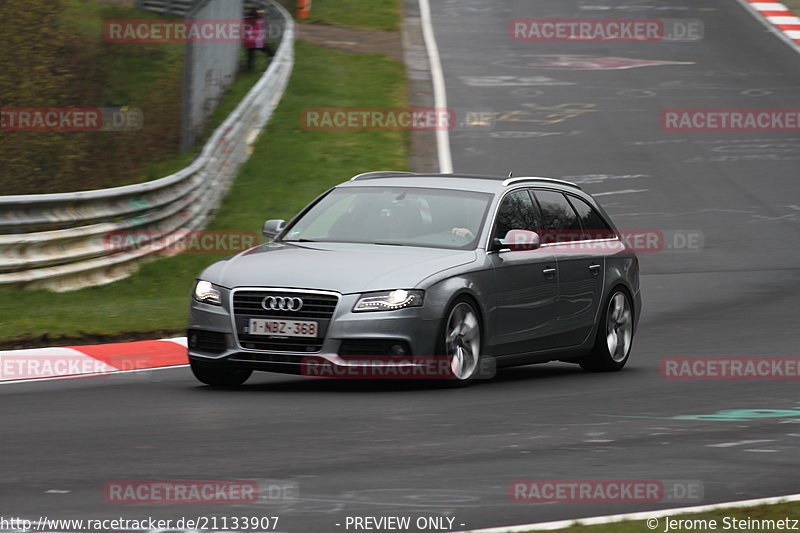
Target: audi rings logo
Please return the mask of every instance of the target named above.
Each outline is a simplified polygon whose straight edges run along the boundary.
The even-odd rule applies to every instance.
[[[289,311],[298,312],[303,306],[303,299],[297,297],[269,296],[262,299],[262,306],[265,310],[276,311]]]

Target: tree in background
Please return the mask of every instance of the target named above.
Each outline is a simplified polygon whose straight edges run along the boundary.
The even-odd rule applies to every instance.
[[[66,0],[1,0],[0,5],[0,109],[9,108],[136,106],[144,113],[144,129],[132,132],[26,132],[0,131],[0,194],[63,192],[107,187],[159,177],[148,175],[149,166],[177,153],[180,130],[182,56],[166,45],[152,44],[117,44],[104,42],[101,19],[88,31],[79,31],[69,16]],[[108,18],[149,18],[148,14],[117,6],[97,6],[97,2],[84,0],[80,4],[72,0],[72,7],[92,6],[92,15]],[[150,72],[146,67],[159,66]]]

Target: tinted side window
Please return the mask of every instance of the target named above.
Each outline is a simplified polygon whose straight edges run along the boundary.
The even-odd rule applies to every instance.
[[[583,200],[570,195],[569,200],[577,213],[583,230],[582,235],[582,239],[605,239],[614,237],[615,235],[613,231],[592,206]]]
[[[520,230],[539,231],[539,226],[535,207],[527,190],[520,190],[508,194],[503,200],[498,210],[496,227],[494,238],[504,238],[506,234],[509,230],[515,229]]]
[[[543,229],[542,243],[573,241],[581,239],[581,227],[576,213],[563,194],[555,191],[537,190],[535,194],[541,209]]]

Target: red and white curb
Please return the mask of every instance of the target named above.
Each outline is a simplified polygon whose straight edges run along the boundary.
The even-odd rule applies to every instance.
[[[800,19],[782,3],[776,1],[752,0],[740,0],[740,2],[752,11],[760,15],[759,19],[774,30],[777,30],[776,33],[787,41],[791,43],[800,51]]]
[[[188,364],[186,341],[185,337],[167,339],[109,344],[0,351],[0,383],[87,376],[100,376],[117,373],[179,366]]]

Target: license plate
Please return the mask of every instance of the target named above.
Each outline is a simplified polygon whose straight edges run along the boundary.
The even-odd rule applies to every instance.
[[[314,321],[281,320],[273,319],[260,319],[252,318],[248,320],[247,334],[256,335],[263,335],[287,337],[304,337],[313,338],[318,336],[318,323]]]

